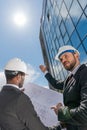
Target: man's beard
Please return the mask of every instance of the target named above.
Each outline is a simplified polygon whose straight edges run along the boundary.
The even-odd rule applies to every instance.
[[[23,83],[21,81],[19,84],[19,88],[22,88],[23,87]]]
[[[72,71],[74,68],[76,63],[72,63],[72,64],[69,65],[71,66],[66,66],[65,69],[69,71]]]
[[[72,62],[71,62],[69,66],[64,66],[65,69],[69,71],[71,71],[75,68],[76,62],[75,56]]]

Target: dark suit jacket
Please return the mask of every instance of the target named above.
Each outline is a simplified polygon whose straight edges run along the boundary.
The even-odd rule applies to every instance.
[[[1,92],[0,93],[0,124],[3,128],[5,130],[48,130],[48,128],[43,125],[36,113],[33,106],[31,101],[27,95],[26,95],[18,89],[14,87],[10,86],[4,86]]]
[[[70,124],[74,127],[73,128],[69,128],[69,130],[72,130],[74,129],[75,130],[87,130],[87,68],[84,64],[82,65],[81,65],[77,72],[75,74],[66,85],[65,82],[59,83],[48,73],[47,73],[45,77],[46,77],[48,81],[52,84],[54,88],[59,89],[63,89],[64,93],[63,91],[63,98],[65,107],[61,109],[60,110],[58,113],[58,120],[65,122],[68,124]]]

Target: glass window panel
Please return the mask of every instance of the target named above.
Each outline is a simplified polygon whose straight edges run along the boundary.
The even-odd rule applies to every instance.
[[[78,0],[83,9],[84,9],[87,4],[87,0]]]
[[[71,37],[71,39],[73,46],[78,47],[78,46],[80,43],[81,42],[78,35],[76,31],[74,31]]]
[[[58,71],[58,75],[60,75],[60,81],[62,79],[61,75],[61,71],[62,69],[59,63],[57,67]]]
[[[55,72],[55,77],[56,79],[60,79],[60,76],[58,74],[58,67],[57,69],[58,65],[58,63],[57,65],[55,61],[54,60],[54,64],[53,68]]]
[[[63,22],[62,22],[60,27],[62,35],[64,36],[65,32],[66,32],[65,27]]]
[[[53,5],[54,0],[50,0],[52,5]]]
[[[52,35],[54,32],[54,26],[53,22],[51,27]]]
[[[61,63],[59,61],[58,65],[57,69],[58,67],[58,72],[60,73],[58,73],[60,76],[60,80],[64,80],[63,70],[62,67],[63,67]]]
[[[54,33],[53,37],[54,41],[56,37],[56,33]]]
[[[53,39],[53,46],[56,50],[56,46],[55,41],[56,39],[57,38]]]
[[[51,5],[50,12],[50,13],[53,18],[54,14],[53,5],[52,7]]]
[[[52,59],[54,63],[54,61],[55,53],[54,55],[55,50],[54,52],[55,49],[52,49]]]
[[[87,53],[87,35],[86,38],[83,42],[84,46],[86,50]]]
[[[55,57],[55,53],[54,52],[56,51],[53,51],[53,57],[52,58],[54,62]]]
[[[63,46],[64,44],[62,37],[60,37],[59,40],[60,45]]]
[[[58,24],[59,26],[62,20],[62,18],[60,14],[59,13],[58,20]]]
[[[51,43],[51,39],[49,37],[49,47]]]
[[[57,5],[59,9],[60,9],[62,2],[62,0],[55,0],[57,1]]]
[[[47,13],[47,20],[50,26],[52,23],[52,13],[51,15],[52,11],[51,12],[52,8],[50,8]]]
[[[69,15],[68,16],[66,22],[65,20],[65,25],[67,29],[67,31],[69,35],[69,37],[75,28],[73,24]]]
[[[49,39],[48,35],[46,35],[46,39],[47,43],[49,43]]]
[[[50,51],[52,51],[53,47],[52,48],[52,43],[49,45]]]
[[[59,75],[57,70],[56,73],[56,80],[60,80],[61,79],[60,74]]]
[[[54,75],[55,73],[54,77],[56,80],[57,72],[54,68],[53,71],[54,69]]]
[[[58,62],[58,66],[57,67],[59,72],[61,72],[62,68],[61,63],[57,61]]]
[[[54,26],[58,25],[57,24],[57,21],[55,15],[54,16],[52,20]]]
[[[50,32],[50,38],[52,41],[52,32]]]
[[[47,25],[48,27],[48,32],[50,32],[50,26],[49,21]]]
[[[67,33],[66,33],[64,37],[64,39],[65,45],[69,39],[69,37]]]
[[[47,0],[47,5],[49,9],[51,7],[51,3],[50,0]]]
[[[79,48],[78,49],[78,50],[80,53],[80,59],[82,63],[86,62],[87,60],[87,55],[85,51],[84,50],[83,46],[81,44]]]
[[[82,13],[82,10],[80,6],[77,1],[78,0],[74,0],[70,9],[70,13],[69,11],[71,18],[72,16],[72,18],[74,22],[74,24],[77,24],[78,20]]]
[[[87,33],[87,18],[83,15],[80,20],[77,27],[78,32],[81,38],[83,39],[84,37]]]
[[[62,69],[64,74],[65,79],[68,73],[68,71],[65,71],[67,70],[63,67]]]
[[[68,13],[67,9],[66,8],[64,3],[63,3],[60,11],[62,18],[66,18],[66,17]]]
[[[52,63],[52,50],[50,50],[50,57]]]
[[[53,41],[52,39],[52,48],[55,49],[54,39]]]
[[[87,5],[85,10],[86,18],[87,16]]]
[[[58,39],[56,37],[55,41],[56,47],[56,51],[58,50],[59,46]],[[56,52],[56,53],[57,53],[58,52]]]
[[[55,9],[54,7],[55,13],[55,15],[58,16],[59,12],[58,6],[56,5]]]
[[[46,14],[47,14],[46,20],[49,22],[51,18],[51,16],[49,10],[48,10]]]
[[[55,8],[57,3],[56,0],[54,0],[53,7],[54,8]]]
[[[61,80],[65,80],[64,79],[63,71],[60,72],[61,78]]]
[[[57,53],[57,49],[54,49],[54,59],[55,61],[55,57]]]
[[[56,34],[59,39],[60,33],[59,28],[57,24],[56,29]]]
[[[68,45],[72,45],[70,39],[67,43]]]
[[[70,5],[71,7],[72,0],[64,0],[65,3],[69,11]]]

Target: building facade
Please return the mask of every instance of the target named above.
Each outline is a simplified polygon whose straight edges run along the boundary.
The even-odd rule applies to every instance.
[[[44,61],[45,65],[49,67],[48,68],[51,74],[58,80],[64,80],[67,74],[67,73],[61,64],[61,63],[55,60],[55,55],[56,55],[59,48],[60,47],[63,45],[71,45],[78,49],[80,53],[80,59],[81,63],[87,63],[87,0],[43,0],[43,4],[41,20],[40,31],[40,42],[42,50]]]

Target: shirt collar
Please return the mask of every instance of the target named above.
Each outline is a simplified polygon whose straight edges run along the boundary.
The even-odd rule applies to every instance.
[[[14,87],[18,89],[20,89],[17,85],[13,84],[7,84],[4,86],[10,86]]]
[[[79,64],[74,70],[69,73],[69,75],[73,74],[74,76],[75,74],[81,65]]]

